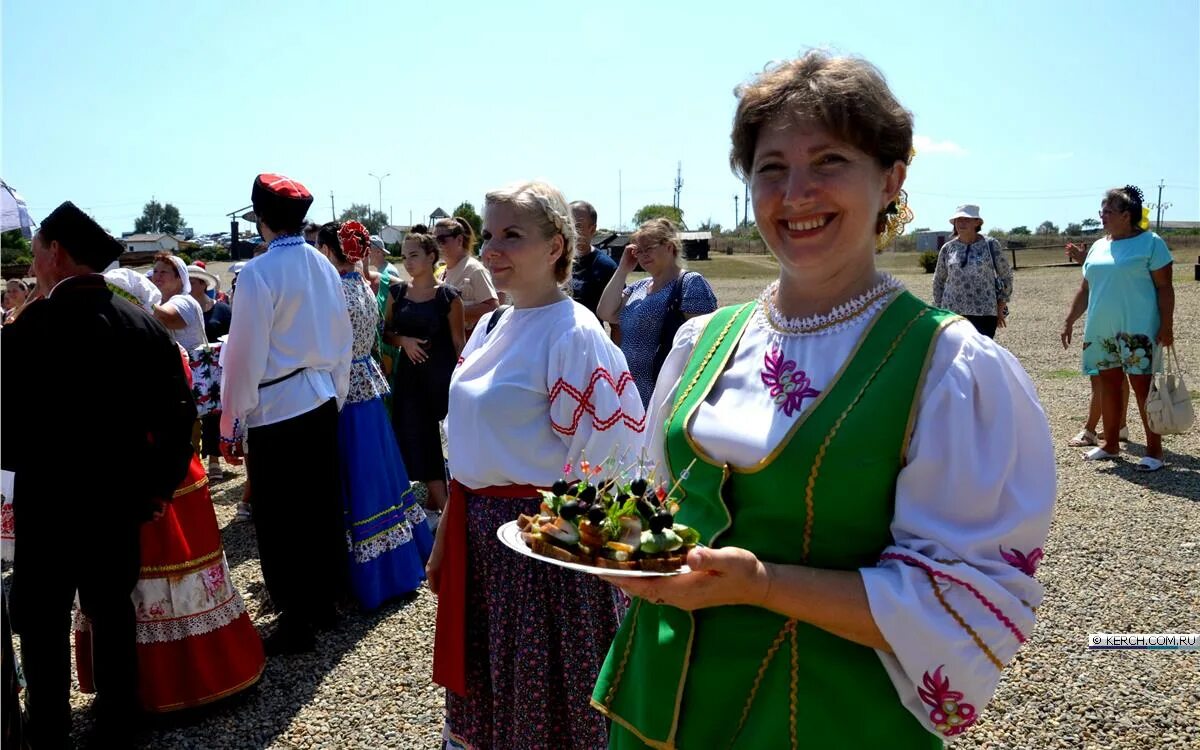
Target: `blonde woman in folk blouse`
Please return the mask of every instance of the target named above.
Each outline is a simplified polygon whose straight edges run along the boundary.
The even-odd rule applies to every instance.
[[[958,313],[969,320],[979,332],[993,339],[997,328],[1005,327],[1009,301],[1013,291],[1013,272],[997,240],[981,234],[983,222],[977,205],[966,204],[959,207],[950,220],[957,235],[940,249],[935,273],[933,291],[935,305]]]
[[[514,303],[482,317],[451,380],[447,429],[452,490],[429,563],[429,580],[439,598],[433,678],[447,688],[447,738],[451,747],[598,750],[607,744],[606,720],[589,707],[589,695],[617,625],[611,588],[599,579],[518,556],[498,542],[496,528],[539,507],[538,487],[547,488],[564,475],[564,464],[638,453],[645,427],[644,410],[621,350],[610,341],[595,315],[561,291],[571,272],[576,233],[568,205],[557,188],[536,181],[488,193],[484,206],[483,258],[498,288]]]

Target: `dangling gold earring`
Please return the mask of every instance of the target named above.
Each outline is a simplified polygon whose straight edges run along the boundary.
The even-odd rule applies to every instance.
[[[877,236],[876,245],[877,253],[882,252],[898,237],[902,234],[906,225],[912,222],[914,216],[908,204],[906,191],[901,190],[897,196],[877,218],[876,232]]]

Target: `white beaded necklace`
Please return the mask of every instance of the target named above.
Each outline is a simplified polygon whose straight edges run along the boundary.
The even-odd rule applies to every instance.
[[[903,289],[903,284],[893,276],[885,274],[883,280],[864,293],[834,308],[827,313],[808,316],[803,318],[788,318],[779,311],[776,302],[779,281],[772,282],[762,293],[759,298],[764,320],[771,330],[786,335],[803,335],[823,332],[848,322],[870,311],[894,294]]]

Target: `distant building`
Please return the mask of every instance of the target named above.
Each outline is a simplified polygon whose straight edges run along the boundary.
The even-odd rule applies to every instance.
[[[386,245],[390,246],[402,243],[411,230],[411,226],[407,225],[387,225],[380,230],[380,236]]]
[[[179,252],[180,240],[173,235],[165,233],[156,233],[154,234],[132,234],[122,237],[121,241],[125,246],[126,252],[151,251],[166,251],[174,253]]]
[[[430,225],[432,225],[441,219],[450,218],[449,214],[439,207],[438,207],[429,215],[430,221]]]
[[[948,230],[930,230],[920,231],[915,233],[916,247],[916,251],[939,251],[942,246],[952,238],[954,232]]]
[[[685,231],[678,234],[686,260],[708,260],[712,233],[708,231]]]

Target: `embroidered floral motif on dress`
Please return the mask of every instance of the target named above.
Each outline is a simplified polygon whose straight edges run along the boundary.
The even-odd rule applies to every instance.
[[[799,410],[805,398],[815,398],[820,392],[811,386],[811,380],[805,371],[797,371],[795,361],[785,359],[781,349],[774,345],[764,356],[764,363],[761,377],[763,384],[770,388],[769,392],[776,404],[777,409],[789,417]]]
[[[582,392],[560,377],[554,384],[549,393],[549,400],[551,409],[559,398],[565,395],[575,400],[577,404],[570,425],[562,425],[551,419],[551,426],[558,433],[569,436],[575,434],[585,413],[592,416],[592,428],[598,431],[607,431],[622,421],[630,429],[639,433],[644,432],[645,416],[635,420],[631,415],[625,412],[619,402],[614,413],[602,418],[597,414],[594,399],[595,389],[602,383],[606,384],[620,397],[624,395],[625,390],[633,385],[632,375],[627,371],[621,373],[616,381],[605,368],[597,368],[593,371],[589,384]]]
[[[409,543],[412,539],[411,525],[406,522],[388,529],[369,538],[355,542],[351,542],[351,550],[355,563],[362,564],[369,562],[390,551]],[[347,539],[351,540],[348,532]]]
[[[1001,547],[1000,553],[1004,560],[1027,575],[1033,577],[1040,562],[1044,555],[1042,548],[1036,548],[1026,555],[1015,548],[1007,552]]]
[[[941,676],[941,666],[931,675],[926,671],[923,677],[924,686],[917,689],[922,700],[934,709],[928,715],[938,732],[948,737],[960,734],[978,719],[975,707],[968,703],[961,702],[965,695],[959,691],[951,690],[949,678]]]
[[[234,592],[231,598],[208,611],[173,620],[145,621],[139,620],[136,624],[136,639],[139,644],[160,643],[183,640],[190,637],[206,634],[220,629],[235,621],[246,612],[244,603],[238,593]]]

